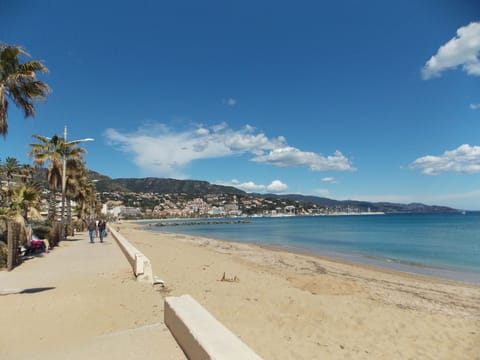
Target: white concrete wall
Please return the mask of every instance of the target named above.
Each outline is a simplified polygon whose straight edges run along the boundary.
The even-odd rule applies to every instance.
[[[210,359],[227,360],[257,360],[261,359],[257,354],[228,329],[216,319],[204,308],[189,295],[183,295],[179,297],[169,297],[165,298],[164,314],[164,320],[177,342],[190,360]]]
[[[164,321],[179,345],[190,360],[211,359],[224,360],[260,360],[261,358],[238,337],[216,319],[204,308],[189,295],[185,295],[178,297],[165,297],[164,312]],[[134,273],[139,280],[148,282],[152,284],[159,283],[163,285],[163,281],[156,279],[153,275],[150,260],[118,232],[114,230],[112,226],[107,226],[109,233],[116,241],[132,267]]]
[[[118,232],[114,230],[112,226],[107,226],[110,235],[112,235],[115,239],[132,267],[134,273],[138,280],[148,282],[154,285],[155,281],[150,260],[142,253],[137,249],[124,237]]]

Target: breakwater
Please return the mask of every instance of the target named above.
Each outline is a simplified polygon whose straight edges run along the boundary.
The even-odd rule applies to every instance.
[[[160,222],[155,224],[155,226],[163,227],[168,226],[183,226],[204,225],[214,225],[235,224],[247,224],[251,222],[252,221],[244,220],[230,220],[226,221],[192,221],[170,222]]]

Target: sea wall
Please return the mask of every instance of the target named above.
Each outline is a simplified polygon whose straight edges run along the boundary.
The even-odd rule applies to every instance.
[[[188,294],[177,297],[166,297],[164,303],[164,319],[165,323],[181,348],[190,360],[201,359],[260,360],[259,356],[227,328],[216,319],[204,308]],[[159,283],[163,285],[163,281],[154,278],[150,261],[146,256],[133,246],[130,242],[111,226],[107,226],[110,235],[114,238],[130,264],[134,273],[138,280],[145,281],[152,284]]]
[[[183,295],[178,297],[169,297],[165,298],[164,312],[164,320],[179,345],[190,360],[203,359],[255,360],[262,359],[258,355],[227,328],[216,319],[204,308],[189,295]]]
[[[154,284],[155,280],[154,279],[151,263],[149,259],[141,252],[136,248],[124,237],[111,226],[107,226],[107,229],[110,235],[114,238],[130,264],[135,275],[138,280]]]

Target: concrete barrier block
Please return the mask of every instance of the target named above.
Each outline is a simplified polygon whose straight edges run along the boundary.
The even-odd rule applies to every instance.
[[[178,297],[169,297],[165,298],[164,314],[164,320],[177,342],[190,360],[204,359],[247,360],[256,360],[261,359],[257,354],[228,329],[216,319],[204,308],[189,295],[185,295]]]
[[[142,253],[138,250],[125,238],[111,227],[108,227],[109,232],[110,232],[124,254],[130,264],[131,264],[133,272],[137,279],[141,281],[148,282],[153,285],[156,283],[161,283],[154,279],[152,267],[149,259]],[[160,282],[163,284],[163,281]]]
[[[144,258],[143,254],[137,252],[136,254],[135,252],[135,275],[138,276],[144,273]]]
[[[142,260],[143,258],[142,266],[143,272],[137,276],[137,279],[141,281],[148,282],[153,285],[155,282],[153,274],[153,272],[150,260],[145,256],[143,255]]]

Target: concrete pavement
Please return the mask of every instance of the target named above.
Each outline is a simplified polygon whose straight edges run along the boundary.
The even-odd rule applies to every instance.
[[[10,272],[0,270],[0,359],[182,359],[186,358],[163,322],[164,289],[135,281],[130,265],[112,237],[107,237],[103,243],[89,244],[88,233],[84,231],[63,242],[49,253],[29,259]]]

